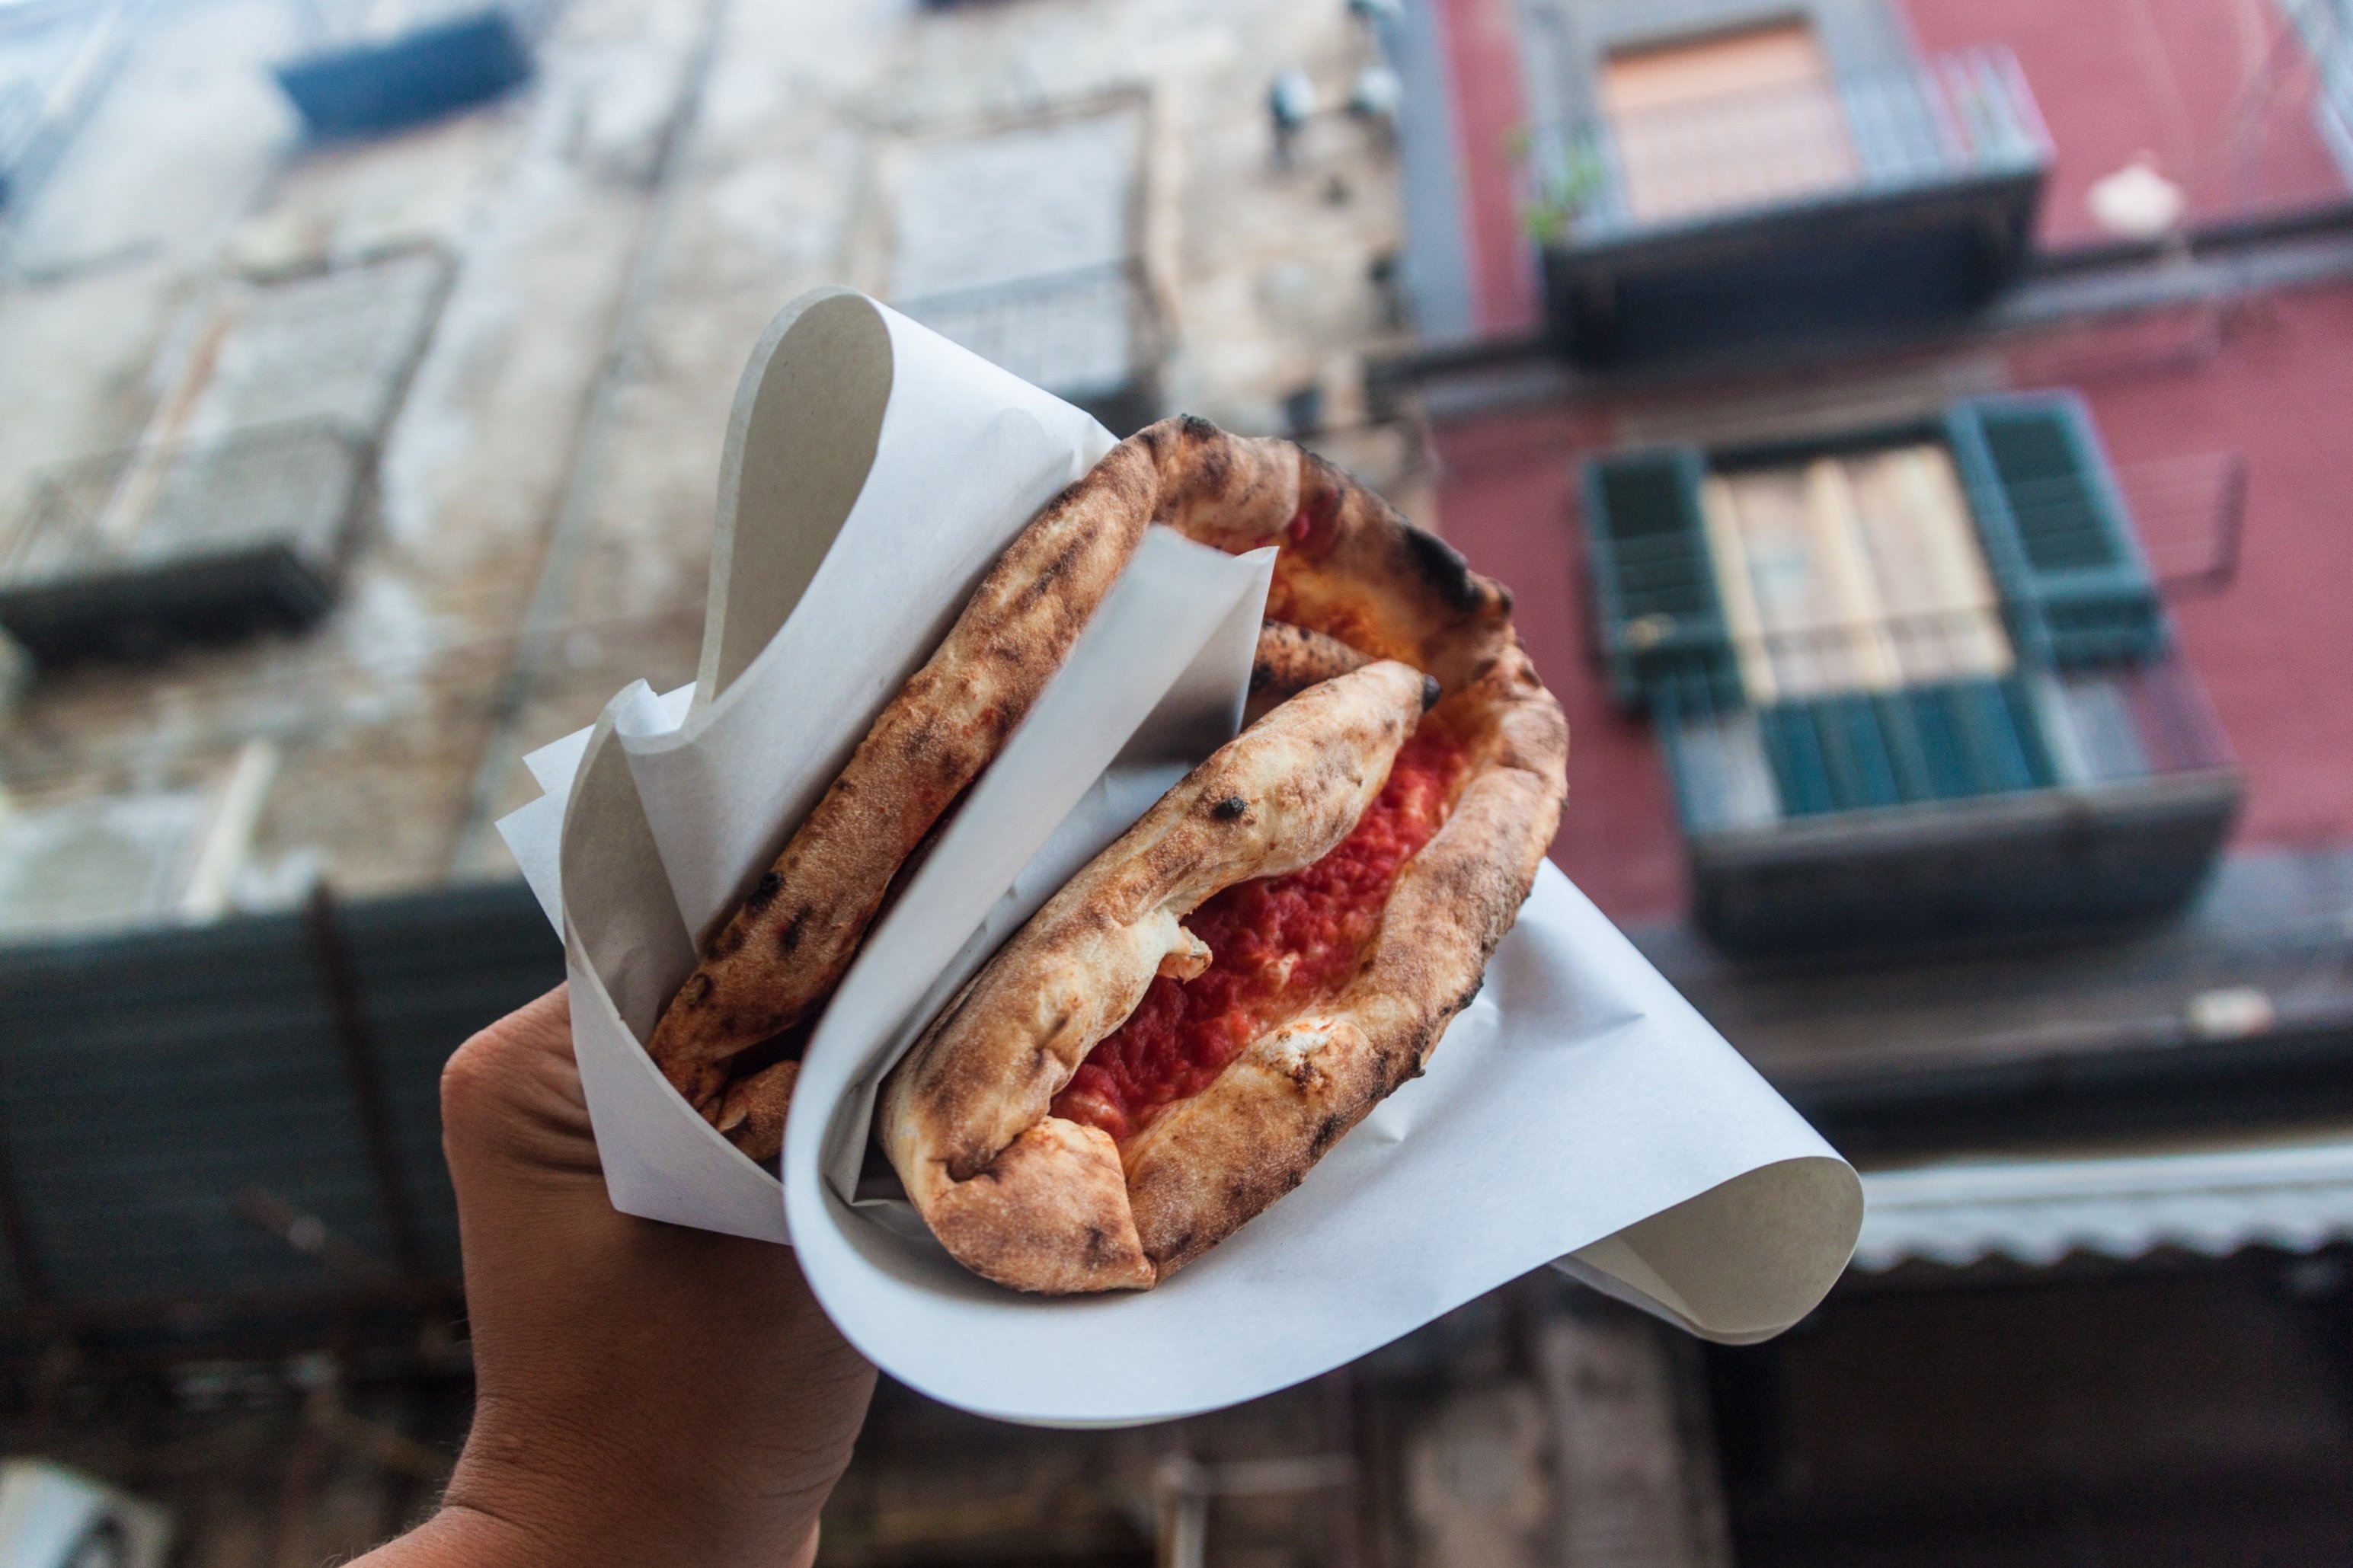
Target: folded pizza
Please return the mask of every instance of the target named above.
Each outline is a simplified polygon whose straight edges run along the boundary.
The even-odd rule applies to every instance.
[[[985,576],[938,647],[884,708],[842,771],[704,947],[698,964],[660,1016],[648,1048],[667,1079],[746,1155],[764,1162],[776,1158],[805,1041],[903,869],[1024,717],[1135,551],[1147,526],[1156,521],[1198,531],[1211,516],[1229,528],[1277,531],[1297,510],[1296,450],[1280,443],[1233,441],[1201,421],[1166,421],[1123,442],[1039,513]]]
[[[1169,519],[1193,538],[1236,552],[1272,543],[1279,550],[1245,731],[1199,766],[1050,900],[932,1023],[883,1087],[875,1131],[914,1205],[948,1251],[974,1272],[1013,1289],[1058,1294],[1151,1287],[1281,1197],[1376,1104],[1422,1068],[1450,1020],[1477,994],[1486,963],[1525,900],[1566,800],[1567,723],[1512,631],[1508,595],[1331,467],[1294,448],[1226,437],[1198,422],[1180,422],[1199,468],[1290,463],[1297,499],[1285,513],[1203,505]]]

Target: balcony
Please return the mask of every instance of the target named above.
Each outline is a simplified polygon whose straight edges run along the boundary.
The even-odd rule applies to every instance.
[[[1903,67],[1628,110],[1578,123],[1539,125],[1531,132],[1523,182],[1527,225],[1540,247],[1549,326],[1570,358],[1595,366],[1653,362],[1766,343],[1887,334],[1978,307],[2016,274],[2026,253],[2051,152],[2035,104],[2014,59],[2005,51],[1978,49]]]
[[[1908,424],[1735,448],[1661,447],[1601,456],[1587,465],[1584,510],[1601,655],[1619,701],[1651,715],[1673,783],[1700,927],[1735,953],[1859,945],[2155,917],[2185,902],[2210,868],[2240,804],[2241,781],[2195,675],[2179,651],[2160,595],[2218,585],[2234,557],[2244,468],[2233,453],[2176,458],[2118,471],[2108,464],[2083,403],[2050,393],[1971,400]]]
[[[143,657],[176,641],[219,641],[255,629],[297,630],[327,611],[373,492],[375,456],[401,404],[448,293],[451,263],[438,251],[417,248],[320,272],[263,281],[224,279],[196,325],[195,352],[166,386],[137,442],[36,475],[26,510],[12,533],[0,535],[0,624],[43,666],[95,656]]]
[[[1124,437],[1157,417],[1159,336],[1139,267],[1131,259],[895,301],[895,309],[1009,372],[1087,410],[1115,434]]]
[[[29,514],[0,563],[0,625],[43,667],[94,657],[144,657],[179,642],[218,642],[259,629],[295,630],[315,622],[331,605],[372,487],[373,452],[369,445],[330,420],[300,420],[211,437],[131,448],[56,468],[37,479]]]
[[[2171,651],[2149,661],[2109,668],[1951,678],[1905,687],[1845,690],[1754,706],[1715,701],[1708,682],[1676,683],[1652,709],[1684,826],[1697,923],[1724,948],[1743,954],[2126,921],[2179,908],[2201,883],[2235,816],[2242,790],[2227,745],[2191,667]],[[1852,666],[1892,643],[1961,666],[1991,623],[1965,626],[1882,626],[1815,637],[1805,649],[1781,646],[1776,657]]]

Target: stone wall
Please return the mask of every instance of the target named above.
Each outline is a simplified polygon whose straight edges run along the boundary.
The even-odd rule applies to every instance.
[[[353,895],[512,871],[487,823],[531,792],[514,759],[593,715],[629,679],[674,686],[693,673],[722,432],[743,356],[775,310],[807,287],[845,279],[882,294],[892,285],[894,188],[909,152],[1116,102],[1136,115],[1133,251],[1154,325],[1155,411],[1192,410],[1253,431],[1282,428],[1286,396],[1324,385],[1320,424],[1356,423],[1354,365],[1399,330],[1376,264],[1397,246],[1398,195],[1387,127],[1340,109],[1377,46],[1337,0],[1027,0],[934,10],[905,0],[571,0],[550,13],[533,83],[501,102],[389,138],[311,145],[267,72],[297,46],[295,0],[184,0],[153,8],[52,176],[6,217],[0,251],[0,550],[58,465],[154,440],[206,376],[225,301],[239,286],[426,246],[450,258],[449,294],[397,415],[382,432],[376,499],[335,610],[309,632],[38,674],[20,688],[0,739],[0,779],[21,819],[77,798],[194,791],[216,806],[184,865],[209,858],[229,906],[280,903],[321,873]],[[1324,107],[1279,162],[1263,105],[1276,70],[1303,68]],[[1409,443],[1382,433],[1338,438],[1392,479],[1410,468]],[[169,867],[132,921],[190,909]]]

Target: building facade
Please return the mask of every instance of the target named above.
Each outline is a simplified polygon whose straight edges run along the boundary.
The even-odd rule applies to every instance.
[[[1423,320],[1456,329],[1374,378],[1430,423],[1448,538],[1516,591],[1524,636],[1572,717],[1571,805],[1553,855],[1753,1060],[1864,1168],[1873,1207],[1857,1268],[1813,1320],[1774,1347],[1711,1352],[1706,1378],[1734,1556],[1742,1563],[2144,1561],[2342,1555],[2353,1530],[2336,1486],[2353,1431],[2342,1342],[2348,852],[2345,500],[2353,228],[2343,153],[2341,8],[2246,4],[1994,5],[1903,0],[1614,5],[1606,0],[1469,0],[1430,6],[1423,76],[1446,87],[1449,160],[1407,147],[1409,272]]]
[[[309,1564],[364,1548],[431,1498],[463,1427],[454,1215],[438,1150],[438,1066],[472,1028],[561,979],[561,954],[490,825],[533,791],[520,755],[593,719],[627,682],[693,678],[725,416],[748,352],[781,305],[815,285],[852,282],[1125,429],[1181,408],[1257,431],[1329,429],[1328,447],[1410,497],[1414,447],[1359,405],[1363,356],[1401,345],[1394,91],[1372,18],[1335,5],[1097,0],[321,5],[293,0],[24,0],[0,8],[0,1300],[7,1447],[64,1458],[172,1506],[193,1563]],[[1214,1518],[1216,1552],[1312,1550],[1355,1505],[1341,1401],[1316,1390],[1240,1425],[1124,1447],[1000,1433],[887,1394],[828,1547],[843,1563],[1009,1553],[1098,1562],[1148,1556],[1159,1515]]]
[[[560,977],[559,955],[489,825],[532,793],[517,762],[640,677],[666,689],[692,676],[724,415],[746,350],[786,299],[848,280],[1124,427],[1176,409],[1308,437],[1510,585],[1528,647],[1572,720],[1571,801],[1553,858],[1867,1173],[1874,1210],[1856,1269],[1815,1317],[1773,1346],[1704,1350],[1541,1271],[1344,1372],[1235,1413],[1113,1438],[990,1428],[889,1388],[828,1523],[827,1561],[1370,1565],[2334,1560],[2353,1552],[2348,1055],[2353,1054],[2353,619],[2343,613],[2353,304],[2353,19],[2337,0],[895,0],[333,6],[271,0],[25,1],[0,8],[0,616],[10,636],[0,749],[0,1370],[8,1436],[172,1504],[197,1563],[297,1563],[361,1548],[429,1499],[463,1426],[468,1381],[434,1079],[468,1030]]]

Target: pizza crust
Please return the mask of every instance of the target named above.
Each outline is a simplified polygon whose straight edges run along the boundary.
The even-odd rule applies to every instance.
[[[1180,922],[1201,902],[1237,881],[1295,870],[1318,859],[1345,837],[1387,780],[1391,762],[1419,720],[1428,693],[1420,673],[1387,660],[1315,687],[1214,753],[1052,898],[933,1025],[886,1085],[878,1122],[884,1148],[915,1204],[950,1250],[976,1272],[1023,1289],[1068,1289],[1074,1272],[1092,1289],[1151,1282],[1142,1251],[1110,1249],[1086,1268],[1070,1252],[1071,1215],[1082,1211],[1106,1237],[1124,1241],[1136,1233],[1124,1180],[1110,1210],[1102,1175],[1121,1163],[1109,1135],[1049,1115],[1050,1102],[1093,1046],[1125,1020],[1158,973],[1198,974],[1208,953]],[[1008,1152],[1026,1165],[1018,1176],[1052,1200],[1035,1210],[1002,1205],[995,1196],[1018,1177],[1004,1163]],[[974,1183],[991,1194],[988,1226],[977,1230],[964,1215]],[[1052,1161],[1025,1137],[1049,1123]],[[1062,1134],[1061,1127],[1095,1135],[1083,1142]],[[1073,1208],[1063,1194],[1095,1194]]]
[[[1208,955],[1180,922],[1199,903],[1232,883],[1307,866],[1344,838],[1386,781],[1393,756],[1411,732],[1425,702],[1424,679],[1408,667],[1387,661],[1316,687],[1214,753],[1060,890],[936,1020],[897,1072],[886,1095],[885,1143],[897,1163],[904,1152],[925,1173],[920,1180],[901,1170],[913,1193],[935,1173],[955,1183],[974,1177],[1040,1116],[1091,1047],[1127,1017],[1159,973],[1198,973]]]
[[[897,872],[1021,721],[1133,554],[1147,525],[1159,521],[1195,532],[1206,518],[1250,519],[1276,530],[1297,510],[1299,473],[1293,449],[1284,443],[1230,439],[1202,420],[1166,420],[1123,441],[1030,521],[982,581],[944,641],[880,715],[840,774],[706,947],[701,961],[659,1018],[648,1049],[681,1095],[754,1159],[772,1159],[779,1144],[791,1079],[766,1068],[755,1090],[730,1084],[741,1059],[811,1022],[846,971]]]
[[[1362,667],[1371,661],[1369,657],[1328,636],[1278,621],[1266,621],[1261,627],[1250,678],[1244,712],[1244,725],[1254,723],[1275,707],[1314,684]]]
[[[1309,1167],[1379,1101],[1422,1070],[1449,1022],[1477,995],[1487,960],[1512,923],[1558,821],[1559,801],[1535,769],[1489,766],[1468,780],[1441,829],[1399,870],[1364,969],[1330,1005],[1262,1036],[1202,1092],[1170,1107],[1127,1146],[1124,1163],[1142,1246],[1163,1275],[1201,1253],[1298,1184]]]
[[[876,1130],[912,1198],[951,1253],[979,1274],[1018,1289],[1060,1293],[1149,1286],[1192,1259],[1297,1184],[1316,1159],[1427,1060],[1451,1019],[1477,994],[1487,960],[1514,921],[1556,828],[1566,796],[1567,723],[1510,627],[1510,595],[1327,464],[1301,452],[1298,509],[1282,521],[1202,508],[1178,525],[1193,538],[1234,552],[1280,545],[1268,615],[1314,636],[1277,635],[1261,687],[1290,684],[1315,665],[1346,664],[1329,646],[1377,661],[1308,686],[1208,760],[1040,910],[918,1042],[886,1083]],[[1179,922],[1184,913],[1231,882],[1297,869],[1344,838],[1377,793],[1410,720],[1392,737],[1367,715],[1398,716],[1439,698],[1421,722],[1440,725],[1463,747],[1468,768],[1445,824],[1398,872],[1362,968],[1329,1004],[1271,1027],[1201,1092],[1168,1107],[1122,1151],[1105,1133],[1050,1115],[1050,1102],[1095,1044],[1127,1019],[1156,973],[1196,973],[1208,958]],[[1273,844],[1215,832],[1213,806],[1237,800],[1255,821],[1265,793],[1297,786],[1322,801],[1314,829]]]

